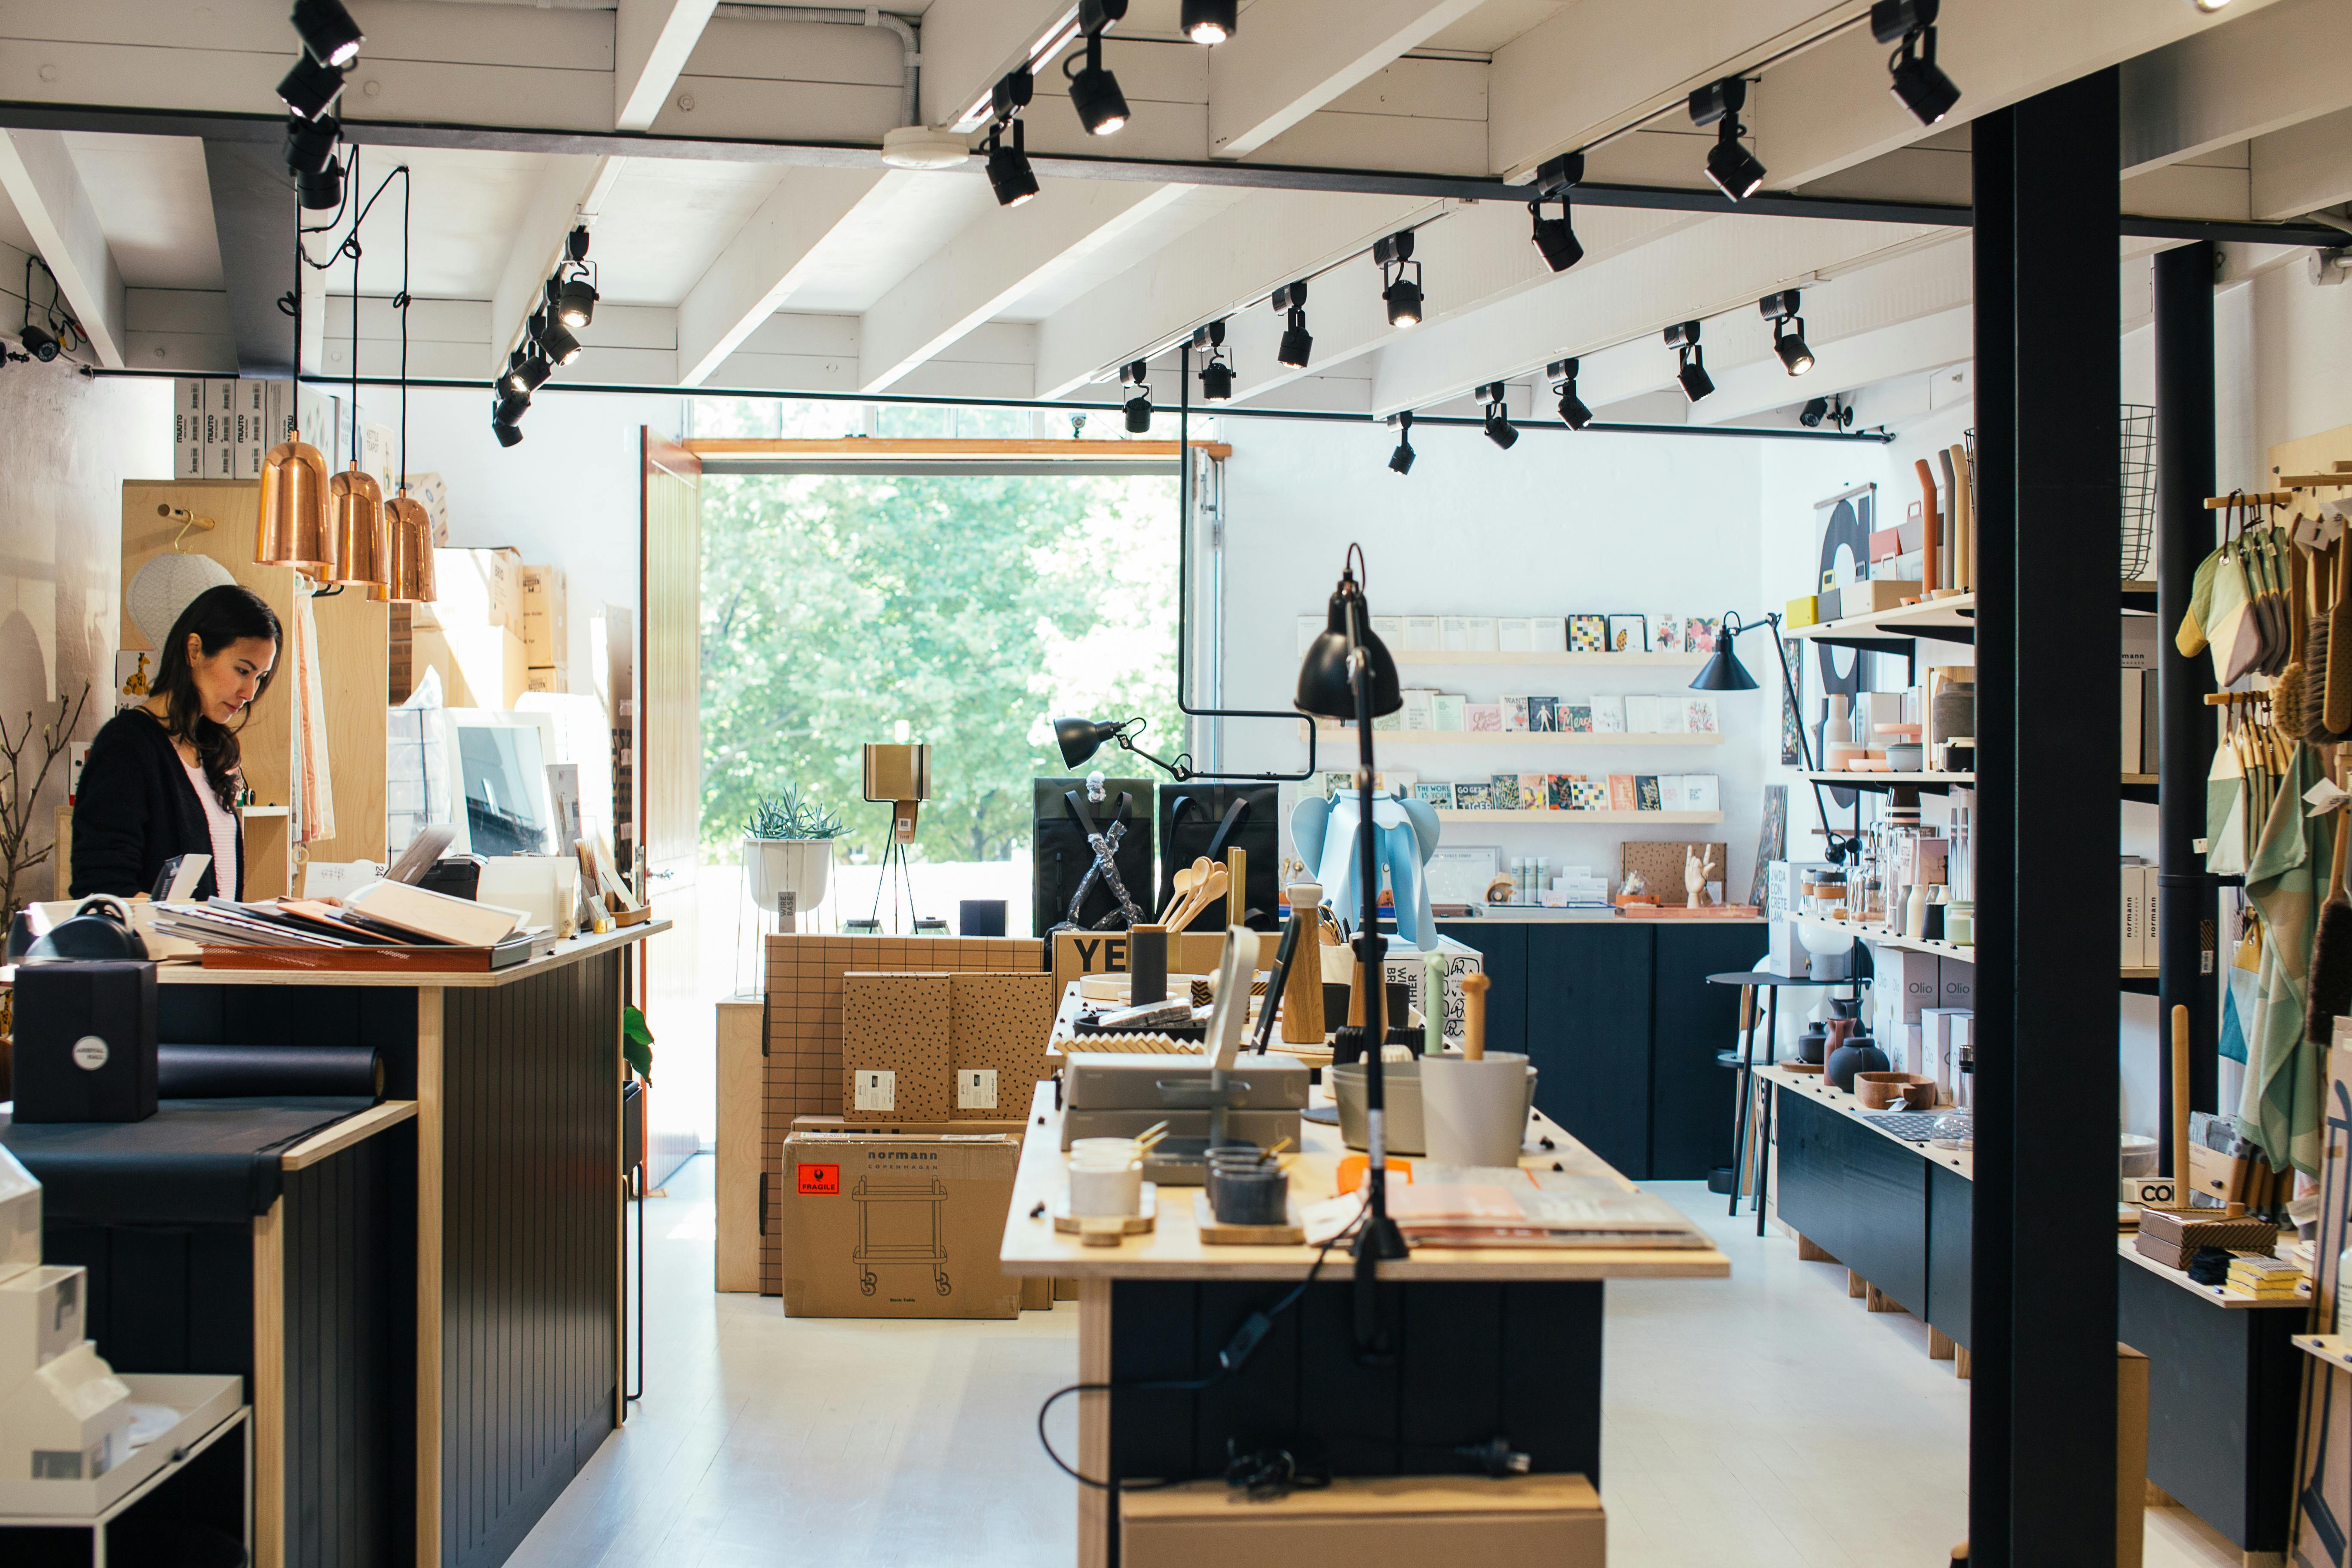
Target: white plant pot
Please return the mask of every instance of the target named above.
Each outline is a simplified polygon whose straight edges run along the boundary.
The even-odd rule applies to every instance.
[[[741,840],[742,854],[752,897],[761,910],[773,911],[780,893],[794,894],[796,910],[803,914],[814,910],[825,896],[833,858],[832,839],[760,839],[746,836]]]

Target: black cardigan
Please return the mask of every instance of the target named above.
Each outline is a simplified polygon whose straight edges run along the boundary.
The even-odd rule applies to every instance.
[[[70,894],[77,899],[101,892],[127,896],[152,890],[165,863],[176,855],[214,853],[205,810],[163,723],[142,709],[121,711],[97,732],[85,763],[74,805]],[[242,900],[246,856],[241,816],[236,819],[237,881],[234,895]],[[207,868],[195,892],[200,900],[217,892],[216,868]]]

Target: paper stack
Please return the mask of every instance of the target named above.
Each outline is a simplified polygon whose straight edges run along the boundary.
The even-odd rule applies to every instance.
[[[2228,1269],[2227,1282],[2229,1289],[2268,1300],[2294,1300],[2304,1291],[2305,1277],[2300,1266],[2278,1258],[2256,1254],[2238,1254],[2233,1256]]]

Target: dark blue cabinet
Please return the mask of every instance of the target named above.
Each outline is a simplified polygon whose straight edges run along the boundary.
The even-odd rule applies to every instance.
[[[1640,1180],[1652,1175],[1649,1132],[1653,931],[1643,925],[1596,922],[1528,926],[1526,1050],[1538,1071],[1537,1106],[1620,1172]]]
[[[1702,1179],[1732,1163],[1732,1125],[1736,1099],[1733,1074],[1717,1063],[1717,1055],[1738,1045],[1738,986],[1709,984],[1709,974],[1750,970],[1767,948],[1767,928],[1757,923],[1662,922],[1655,927],[1655,956],[1653,967],[1651,1074],[1648,1095],[1650,1123],[1648,1175],[1658,1180]],[[1760,1057],[1766,1046],[1759,1027],[1757,1048]]]

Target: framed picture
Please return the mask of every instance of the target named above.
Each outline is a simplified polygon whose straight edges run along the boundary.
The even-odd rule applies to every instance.
[[[1608,646],[1612,652],[1651,652],[1651,640],[1648,618],[1642,614],[1611,615],[1606,617]]]
[[[1425,866],[1425,880],[1433,903],[1480,905],[1484,903],[1486,889],[1501,869],[1501,852],[1498,847],[1444,845],[1435,850]]]

